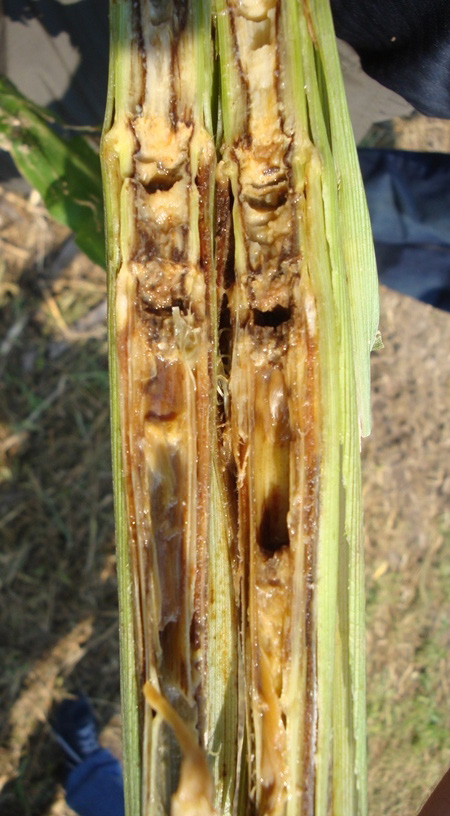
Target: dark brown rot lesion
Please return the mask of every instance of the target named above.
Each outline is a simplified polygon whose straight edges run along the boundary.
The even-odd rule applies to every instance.
[[[312,780],[313,772],[315,661],[313,598],[317,538],[319,445],[317,432],[318,382],[315,325],[305,319],[305,309],[314,314],[314,303],[306,271],[299,273],[288,310],[281,305],[260,314],[249,308],[247,322],[234,326],[234,342],[230,381],[233,454],[237,472],[239,547],[243,575],[242,614],[246,635],[246,674],[251,733],[249,756],[253,757],[258,813],[282,813],[290,792],[288,755],[292,732],[297,726],[293,702],[293,663],[301,661],[295,695],[301,699],[304,734],[299,761],[305,765],[305,780]]]

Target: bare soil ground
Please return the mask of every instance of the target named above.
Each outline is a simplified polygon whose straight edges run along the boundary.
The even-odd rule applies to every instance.
[[[105,744],[120,753],[118,635],[109,440],[104,272],[75,250],[70,234],[50,221],[35,194],[25,196],[0,189],[0,657],[2,669],[0,680],[0,811],[3,816],[70,816],[59,783],[61,772],[59,751],[53,744],[48,723],[55,705],[65,696],[82,688],[93,700]],[[414,816],[427,793],[450,763],[449,659],[450,645],[450,359],[450,315],[384,289],[382,293],[382,330],[385,348],[373,357],[373,434],[363,445],[367,551],[369,778],[372,816]],[[431,138],[421,117],[419,123],[391,123],[377,133],[406,148],[450,150],[450,126],[437,125],[438,135]],[[404,133],[416,127],[416,138]]]
[[[450,315],[383,288],[381,294],[382,320],[381,326],[385,348],[373,357],[373,433],[364,443],[364,487],[366,534],[369,751],[370,813],[374,816],[414,816],[420,804],[450,764],[450,720],[449,697],[450,611],[449,598],[450,558]]]
[[[372,380],[373,406],[373,433],[363,444],[363,485],[365,501],[367,613],[367,656],[370,813],[374,816],[413,816],[450,764],[450,722],[449,693],[450,663],[450,389],[450,315],[381,287],[381,327],[385,348],[373,356]],[[375,125],[364,140],[365,145],[408,150],[450,153],[450,122],[414,114]]]

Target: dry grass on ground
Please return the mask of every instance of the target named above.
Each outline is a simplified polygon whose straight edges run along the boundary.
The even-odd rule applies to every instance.
[[[63,696],[82,688],[94,702],[105,740],[118,751],[118,656],[104,308],[105,273],[77,253],[67,232],[50,221],[37,198],[0,190],[0,537],[0,646],[1,650],[0,721],[0,811],[3,816],[68,816],[59,785],[59,751],[53,746],[47,721],[54,707]],[[386,348],[375,356],[373,372],[373,435],[364,444],[364,486],[367,534],[369,773],[372,816],[414,816],[424,796],[450,763],[449,663],[450,631],[448,588],[450,577],[450,316],[386,290],[382,292],[382,328]]]
[[[3,717],[0,727],[3,748],[0,756],[1,816],[50,813],[57,792],[59,753],[53,747],[46,719],[59,699],[81,687],[91,696],[103,726],[118,712],[118,669],[116,593],[110,465],[106,341],[104,319],[105,275],[77,252],[69,235],[49,220],[34,194],[28,200],[6,191],[0,196],[0,233],[2,261],[0,287],[2,337],[0,343],[0,519],[0,636],[1,652],[0,707]]]

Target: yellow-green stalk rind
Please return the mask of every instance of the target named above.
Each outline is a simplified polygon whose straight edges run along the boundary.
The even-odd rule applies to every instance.
[[[309,248],[314,254],[310,261],[311,277],[318,301],[318,316],[321,345],[320,354],[320,375],[322,395],[322,436],[319,526],[315,593],[316,597],[317,679],[317,713],[318,718],[315,757],[315,798],[314,811],[317,816],[325,816],[328,788],[331,729],[332,696],[337,587],[338,547],[340,523],[340,508],[339,504],[340,488],[339,405],[336,397],[339,387],[337,341],[338,337],[331,284],[330,266],[326,247],[321,185],[322,165],[317,156],[316,167],[310,166],[307,172],[308,196],[310,203],[311,232]]]
[[[338,54],[329,0],[307,0],[305,5],[309,11],[320,57],[327,93],[332,155],[335,163],[338,186],[339,212],[342,245],[348,278],[354,358],[360,430],[363,437],[370,433],[370,353],[376,342],[379,318],[378,280],[370,221],[347,103]]]
[[[319,519],[320,532],[317,561],[317,695],[318,720],[315,767],[316,771],[314,813],[318,816],[325,816],[327,809],[331,745],[335,636],[338,578],[338,559],[342,509],[340,499],[341,433],[343,407],[340,398],[342,370],[340,313],[343,305],[335,295],[333,260],[329,240],[329,200],[334,179],[329,177],[330,169],[327,152],[326,136],[311,32],[303,9],[298,22],[301,35],[301,48],[310,133],[317,152],[318,173],[314,189],[307,185],[307,199],[314,195],[314,208],[308,215],[312,223],[321,226],[315,245],[310,248],[310,254],[324,278],[323,289],[324,294],[320,326],[323,333],[324,327],[333,326],[333,333],[330,337],[327,353],[330,372],[328,389],[323,383],[323,425],[328,431],[324,436],[330,452],[323,460],[322,479],[329,492],[322,497]],[[326,370],[321,359],[320,371]]]
[[[125,498],[120,424],[118,368],[116,348],[115,284],[120,262],[119,235],[119,213],[120,173],[117,158],[102,141],[102,170],[105,195],[105,226],[107,245],[108,279],[108,335],[112,461],[114,497],[117,564],[120,631],[120,668],[122,712],[122,744],[125,808],[126,816],[141,816],[141,750],[138,683],[136,669],[132,580],[128,546],[128,522]],[[113,125],[116,90],[116,81],[120,82],[122,63],[120,59],[120,51],[131,36],[129,10],[122,4],[112,3],[110,11],[110,55],[107,103],[103,135],[104,140]]]
[[[331,208],[332,220],[340,232],[344,269],[348,287],[348,302],[344,301],[340,311],[345,359],[343,365],[344,389],[343,393],[344,419],[342,428],[343,448],[342,478],[345,501],[344,533],[348,550],[348,608],[345,600],[340,615],[342,633],[348,628],[348,664],[350,684],[344,691],[352,706],[347,717],[353,742],[355,779],[358,795],[358,812],[365,814],[367,810],[366,775],[365,629],[364,570],[360,452],[359,432],[363,437],[370,432],[370,352],[375,344],[379,317],[378,284],[374,251],[369,217],[345,94],[328,0],[316,0],[309,6],[326,88],[332,154],[337,176],[337,204]],[[349,324],[353,346],[350,354],[348,335]],[[357,407],[353,398],[356,387]],[[344,814],[346,805],[344,800],[342,806]],[[349,736],[342,732],[343,739]]]
[[[364,641],[355,639],[351,642],[349,635],[349,618],[360,630],[363,619],[361,575],[362,553],[362,510],[356,372],[358,362],[353,353],[353,343],[355,314],[351,309],[350,276],[347,272],[345,252],[347,224],[340,217],[339,185],[329,141],[327,76],[321,65],[320,37],[324,35],[323,23],[319,33],[313,35],[317,50],[314,60],[326,99],[317,105],[319,88],[315,89],[313,77],[306,82],[313,137],[323,157],[324,167],[322,180],[327,239],[332,269],[333,288],[338,326],[339,348],[341,475],[339,566],[337,653],[336,659],[334,737],[333,745],[334,779],[333,795],[336,815],[351,812],[366,813],[365,724]],[[371,234],[367,232],[361,236],[361,244],[371,247]],[[325,784],[322,789],[322,811],[326,806]],[[345,703],[345,717],[341,710]],[[348,810],[352,802],[354,810]],[[310,43],[310,66],[312,48]]]
[[[324,816],[327,810],[332,724],[334,657],[337,593],[339,541],[341,521],[340,486],[340,430],[342,422],[342,406],[339,398],[341,370],[340,329],[339,325],[340,309],[333,286],[333,268],[328,239],[328,208],[323,200],[327,174],[330,170],[324,143],[323,117],[313,47],[306,17],[296,2],[289,2],[285,36],[291,39],[296,36],[290,32],[298,32],[298,42],[291,52],[295,55],[300,54],[302,61],[301,71],[297,68],[291,80],[296,90],[295,104],[298,110],[296,132],[300,131],[305,117],[315,150],[306,165],[307,181],[306,187],[307,209],[305,221],[305,232],[313,237],[308,242],[308,259],[313,283],[319,303],[318,314],[321,343],[320,372],[322,395],[323,446],[322,450],[321,485],[316,587],[317,641],[317,704],[318,716],[315,761],[314,813],[318,816]]]

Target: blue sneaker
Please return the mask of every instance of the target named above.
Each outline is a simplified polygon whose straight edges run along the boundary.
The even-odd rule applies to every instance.
[[[94,714],[91,706],[88,700],[83,694],[75,699],[66,699],[59,706],[56,711],[51,725],[53,736],[64,752],[67,766],[70,770],[85,760],[94,752],[100,748]]]

